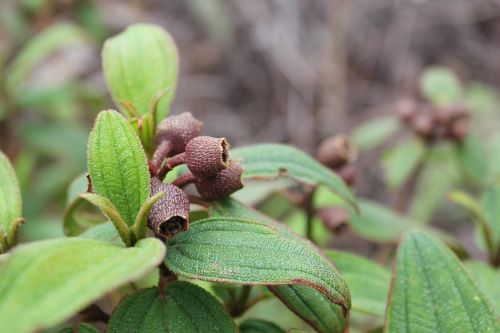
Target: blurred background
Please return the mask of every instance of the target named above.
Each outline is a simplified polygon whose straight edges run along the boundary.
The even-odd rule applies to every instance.
[[[0,149],[13,160],[23,193],[23,212],[28,223],[21,229],[23,241],[62,236],[61,219],[71,196],[71,182],[86,170],[86,143],[93,119],[101,109],[116,108],[109,96],[102,72],[100,52],[105,39],[122,31],[130,24],[143,22],[161,25],[170,32],[179,48],[181,63],[179,82],[172,113],[190,111],[205,123],[205,134],[227,137],[233,147],[260,142],[285,142],[317,156],[320,142],[343,133],[357,152],[350,155],[348,171],[331,167],[351,184],[360,199],[364,216],[348,216],[345,211],[329,209],[336,200],[319,190],[314,201],[318,220],[313,230],[316,243],[357,251],[387,263],[402,229],[411,224],[431,228],[453,244],[457,238],[472,256],[486,259],[484,245],[468,215],[456,202],[467,205],[462,190],[481,200],[493,212],[489,218],[496,218],[500,199],[500,147],[498,90],[500,86],[500,0],[494,0],[180,0],[0,0]],[[299,233],[305,234],[305,212],[290,206],[290,193],[274,197],[260,206],[261,210],[287,223]],[[440,116],[448,111],[456,113],[447,124]],[[410,118],[407,113],[416,111],[422,116]],[[278,210],[286,206],[286,214]]]

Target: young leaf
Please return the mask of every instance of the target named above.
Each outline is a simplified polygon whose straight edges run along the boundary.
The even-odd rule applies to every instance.
[[[18,181],[14,170],[7,157],[0,151],[0,227],[2,227],[4,232],[4,237],[5,247],[9,247],[15,244],[17,229],[22,221],[21,218],[22,211],[21,210],[21,196]],[[3,248],[4,252],[7,249]]]
[[[408,139],[397,144],[390,150],[386,152],[382,160],[385,171],[388,186],[392,188],[399,188],[412,174],[425,157],[426,148],[421,141],[417,139]]]
[[[241,333],[286,333],[284,329],[275,324],[271,322],[259,319],[248,319],[240,324],[239,328]]]
[[[357,147],[361,150],[368,150],[374,148],[382,143],[398,130],[400,126],[397,118],[393,116],[388,116],[384,117],[379,117],[372,120],[359,126],[353,131],[352,136],[353,141]]]
[[[150,177],[145,154],[140,142],[133,129],[120,114],[114,111],[102,111],[97,117],[94,127],[89,137],[88,150],[88,168],[94,192],[99,195],[109,199],[129,226],[133,225],[142,204],[150,197]]]
[[[310,287],[301,285],[286,285],[282,286],[271,286],[270,289],[291,311],[308,323],[318,332],[323,333],[339,333],[344,332],[347,322],[343,315],[343,310],[341,306],[333,303],[323,294],[319,291]]]
[[[386,316],[386,332],[498,332],[500,328],[500,321],[489,301],[477,287],[453,253],[440,242],[427,234],[420,231],[412,231],[407,233],[399,247]]]
[[[242,219],[220,218],[210,218],[192,224],[190,229],[168,242],[168,249],[166,259],[167,266],[173,271],[182,276],[208,281],[255,285],[283,285],[296,284],[310,286],[324,293],[333,303],[341,305],[346,314],[350,307],[350,296],[349,291],[341,275],[329,261],[308,246],[297,240],[283,236],[273,227]]]
[[[185,333],[198,332],[214,333],[237,332],[236,326],[229,315],[225,312],[221,304],[211,295],[201,288],[190,283],[182,281],[177,281],[167,285],[165,295],[162,295],[157,287],[140,290],[123,298],[111,317],[107,331],[109,333],[156,332],[181,332]]]
[[[337,175],[303,152],[290,146],[279,144],[261,144],[231,150],[234,158],[240,158],[244,170],[243,179],[250,179],[275,178],[285,175],[304,183],[316,186],[321,184],[340,196],[353,206],[356,207],[355,199],[353,194]]]
[[[341,271],[345,278],[352,296],[353,309],[358,311],[383,317],[385,312],[386,303],[390,282],[390,272],[383,267],[363,257],[344,252],[330,250],[325,253],[335,264],[337,268]]]
[[[176,86],[178,69],[178,53],[174,42],[168,33],[159,26],[144,24],[136,24],[129,27],[123,32],[116,36],[109,39],[105,42],[102,55],[104,73],[109,89],[114,100],[124,114],[130,114],[124,104],[129,105],[137,112],[137,116],[145,116],[149,111],[151,105],[158,94],[168,89],[168,92],[159,103],[156,121],[160,121],[167,115],[173,98]]]
[[[75,216],[76,212],[78,208],[84,200],[79,195],[86,192],[88,188],[88,182],[86,174],[81,174],[76,178],[72,181],[68,188],[67,201],[67,205],[64,212],[63,221],[63,227],[64,233],[68,236],[75,236],[79,234],[84,231],[84,228],[77,222],[79,222]]]
[[[147,230],[147,222],[149,214],[152,208],[156,201],[162,198],[165,194],[164,192],[160,192],[155,195],[147,199],[143,204],[140,209],[135,222],[131,230],[133,232],[135,239],[140,239],[144,238]]]
[[[88,239],[72,238],[35,242],[17,248],[0,263],[0,319],[3,331],[20,333],[33,331],[59,324],[87,305],[107,293],[129,281],[139,277],[155,267],[164,258],[165,248],[160,241],[150,238],[139,241],[134,248],[118,247],[108,243]]]

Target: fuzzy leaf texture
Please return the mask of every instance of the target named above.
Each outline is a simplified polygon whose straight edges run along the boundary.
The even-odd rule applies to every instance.
[[[467,273],[454,254],[439,241],[426,233],[419,231],[411,231],[406,234],[399,248],[393,278],[393,284],[390,294],[386,317],[386,325],[385,332],[429,333],[434,332],[500,332],[500,321],[489,301]]]
[[[163,259],[166,247],[159,241],[151,238],[139,241],[135,248],[124,248],[96,240],[73,238],[66,238],[32,243],[17,248],[0,261],[0,319],[2,325],[1,331],[19,333],[30,332],[59,324],[87,305],[130,280],[137,278],[151,270]]]
[[[0,228],[4,227],[5,237],[9,238],[12,227],[21,216],[22,213],[21,208],[21,195],[17,178],[14,170],[8,158],[0,151]],[[0,238],[2,235],[0,232]]]
[[[273,294],[277,297],[294,313],[318,331],[322,333],[331,333],[342,332],[347,323],[343,316],[342,307],[334,303],[323,293],[311,287],[303,285],[280,285],[269,287]],[[320,250],[309,241],[299,236],[289,229],[283,224],[272,219],[254,210],[231,198],[212,203],[211,211],[212,216],[224,217],[226,218],[237,217],[255,221],[274,227],[281,236],[300,243],[321,256]]]
[[[191,225],[190,229],[168,242],[168,249],[166,259],[167,266],[179,275],[191,278],[216,282],[255,285],[304,285],[312,287],[320,291],[334,303],[341,305],[345,313],[350,309],[351,303],[349,291],[342,276],[327,259],[310,247],[295,239],[282,236],[274,227],[257,223],[249,220],[217,217],[202,220]]]
[[[211,295],[201,288],[190,283],[182,281],[177,281],[170,284],[166,287],[165,297],[161,295],[157,287],[140,290],[124,298],[112,314],[107,331],[109,333],[163,332],[174,333],[194,333],[198,332],[209,333],[236,333],[237,329],[231,318],[225,311],[222,305]]]
[[[105,42],[102,54],[104,73],[108,87],[114,100],[124,114],[130,113],[122,103],[126,103],[135,109],[139,117],[147,114],[158,95],[167,90],[168,91],[158,104],[157,121],[163,119],[168,113],[175,92],[179,63],[177,49],[174,42],[168,33],[159,26],[147,24],[136,24],[129,27],[123,32],[109,39]]]
[[[88,168],[94,191],[98,195],[108,198],[116,208],[128,226],[132,226],[142,204],[150,197],[150,177],[145,153],[135,132],[122,115],[112,110],[100,112],[97,118],[94,127],[90,134],[88,146]]]
[[[243,179],[258,179],[275,178],[284,175],[303,183],[315,186],[322,184],[331,191],[337,194],[354,207],[356,207],[354,195],[338,176],[305,153],[297,149],[287,145],[279,144],[259,144],[232,150],[232,156],[237,159],[241,159],[241,164],[244,169]]]

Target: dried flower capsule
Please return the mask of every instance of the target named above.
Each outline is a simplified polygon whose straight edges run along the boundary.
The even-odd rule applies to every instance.
[[[320,162],[325,165],[333,169],[337,169],[354,160],[357,156],[357,152],[355,148],[351,143],[348,137],[344,135],[339,135],[332,137],[328,138],[321,143],[318,148],[317,157]]]
[[[396,113],[403,123],[409,124],[411,120],[417,112],[418,110],[418,106],[416,102],[412,99],[402,99],[396,103],[395,110]]]
[[[411,122],[411,126],[415,133],[424,139],[432,139],[433,135],[434,125],[434,120],[430,112],[424,111],[417,114],[413,117]]]
[[[225,138],[217,138],[206,136],[201,136],[191,139],[186,146],[185,154],[186,154],[185,160],[188,168],[195,176],[202,178],[213,178],[221,171],[228,167],[229,153],[229,144]]]
[[[337,206],[333,206],[331,207],[320,208],[318,211],[318,215],[323,223],[327,229],[336,234],[340,233],[346,229],[350,218],[348,211],[345,208]]]
[[[170,142],[172,146],[168,156],[175,155],[184,152],[186,144],[195,137],[200,135],[203,127],[203,123],[192,116],[191,112],[185,112],[178,115],[170,116],[161,121],[157,128],[156,139],[158,145],[163,142]]]
[[[164,236],[168,239],[174,237],[177,233],[187,230],[189,221],[189,212],[190,204],[187,195],[179,188],[173,185],[167,184],[163,184],[157,177],[151,177],[151,194],[152,196],[162,191],[166,194],[154,204],[149,214],[148,223],[149,228],[157,234]]]
[[[468,119],[466,118],[460,118],[453,120],[447,129],[447,137],[454,141],[460,142],[464,139],[468,132]]]
[[[242,177],[243,169],[238,161],[234,160],[229,160],[229,166],[213,178],[198,178],[195,182],[196,187],[201,196],[205,199],[210,201],[217,200],[224,198],[243,187]]]
[[[337,171],[337,172],[340,177],[347,185],[351,187],[356,183],[357,177],[357,171],[354,165],[350,164],[344,166]]]

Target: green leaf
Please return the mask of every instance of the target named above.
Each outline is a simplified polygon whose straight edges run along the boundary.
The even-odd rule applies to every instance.
[[[136,239],[132,239],[131,231],[130,230],[125,222],[122,218],[119,213],[110,200],[104,197],[91,193],[84,193],[79,196],[83,199],[86,200],[100,209],[104,215],[106,215],[112,222],[125,245],[129,246],[134,244]]]
[[[107,198],[111,201],[129,227],[133,225],[140,208],[150,195],[150,176],[145,154],[140,142],[133,129],[120,114],[114,111],[102,111],[97,117],[96,122],[89,138],[88,149],[88,168],[95,193]]]
[[[385,312],[386,302],[389,290],[390,280],[390,272],[385,268],[363,257],[349,253],[330,250],[325,253],[335,264],[337,268],[341,271],[345,278],[352,296],[353,309],[358,311],[383,317]]]
[[[438,106],[448,106],[459,102],[463,97],[463,91],[461,85],[456,76],[452,71],[444,67],[431,67],[426,70],[422,76],[420,82],[420,88],[424,96],[432,103]]]
[[[78,324],[77,331],[75,332],[81,333],[99,333],[99,330],[98,330],[94,327],[88,324],[83,323],[79,323],[81,324]],[[75,333],[74,328],[70,326],[68,326],[56,332],[59,333]]]
[[[386,332],[498,332],[500,328],[500,320],[494,312],[493,307],[469,276],[453,253],[440,242],[432,237],[420,231],[410,231],[400,245],[394,271],[393,283],[389,298],[386,320]]]
[[[273,323],[265,320],[257,319],[248,319],[240,324],[239,328],[241,333],[286,333],[284,329]]]
[[[463,173],[466,177],[469,180],[474,184],[481,185],[485,182],[488,172],[486,149],[483,140],[475,136],[468,136],[457,148],[457,158]]]
[[[201,288],[190,283],[182,281],[177,281],[167,285],[166,292],[163,296],[157,287],[141,290],[125,297],[112,314],[107,331],[108,333],[157,332],[180,332],[184,333],[197,332],[217,333],[222,332],[237,332],[236,327],[230,316],[225,312],[221,304],[211,295]]]
[[[68,47],[76,43],[87,40],[86,32],[75,25],[67,23],[59,23],[50,26],[35,37],[21,50],[7,71],[7,87],[12,90],[17,90],[19,86],[37,64],[43,61],[43,59],[63,47]]]
[[[3,234],[4,240],[0,240],[6,246],[1,246],[0,252],[5,251],[7,247],[14,245],[18,228],[21,221],[21,216],[22,212],[21,205],[21,195],[17,178],[14,170],[8,158],[0,150],[0,228],[3,228],[4,236]]]
[[[425,157],[426,148],[425,147],[421,140],[414,138],[408,139],[399,143],[385,153],[382,160],[388,186],[392,188],[398,188],[404,184],[421,163]]]
[[[105,42],[102,55],[104,73],[109,89],[114,100],[124,114],[130,114],[123,102],[130,105],[134,109],[138,116],[142,116],[148,113],[156,95],[168,88],[168,92],[159,104],[156,121],[162,120],[168,113],[169,107],[173,99],[176,87],[178,68],[178,53],[174,42],[168,33],[159,26],[144,24],[136,24],[129,27],[123,32]]]
[[[317,332],[324,333],[339,333],[343,332],[347,323],[346,319],[344,319],[342,307],[331,302],[324,294],[317,290],[303,285],[286,285],[284,286],[273,286],[269,288],[289,309],[313,327]]]
[[[493,246],[498,252],[500,249],[500,184],[494,184],[496,185],[490,186],[486,189],[481,204],[482,202],[483,211],[486,218],[486,222],[490,227]]]
[[[324,293],[331,302],[341,305],[346,314],[350,307],[350,296],[349,291],[341,275],[328,260],[309,246],[298,240],[284,236],[272,226],[260,224],[247,220],[218,217],[202,220],[191,225],[190,229],[168,242],[168,249],[166,259],[167,266],[179,275],[191,278],[216,282],[256,285],[281,285],[298,284],[312,287]]]
[[[500,284],[498,283],[500,280],[500,268],[494,268],[482,262],[478,261],[466,261],[464,264],[465,268],[474,279],[485,295],[487,295],[492,302],[496,309],[497,313],[500,311]]]
[[[0,263],[0,319],[3,331],[20,333],[29,332],[56,325],[64,321],[81,309],[116,288],[152,270],[165,256],[165,247],[160,241],[150,238],[139,241],[135,248],[125,248],[99,241],[75,238],[64,238],[55,240],[35,242],[18,247]]]
[[[258,179],[275,178],[285,175],[301,182],[315,186],[323,185],[344,199],[355,208],[356,206],[354,195],[338,176],[305,153],[293,147],[281,144],[261,144],[231,150],[233,158],[240,158],[244,170],[243,179]]]
[[[374,148],[381,144],[397,131],[400,128],[398,119],[393,116],[388,116],[384,117],[378,117],[356,127],[351,136],[354,143],[362,151]]]
[[[165,192],[160,192],[155,195],[147,199],[141,207],[138,214],[135,222],[131,230],[136,240],[144,238],[146,234],[147,228],[147,222],[150,211],[155,203],[164,196]]]
[[[88,182],[86,174],[82,174],[74,179],[71,183],[68,188],[67,199],[67,205],[64,212],[63,221],[63,225],[64,233],[69,236],[75,236],[79,234],[84,231],[84,227],[80,225],[78,220],[75,215],[78,208],[84,200],[78,195],[86,192],[88,188]]]
[[[89,229],[82,233],[78,237],[80,238],[97,240],[110,243],[116,245],[121,246],[125,245],[122,240],[116,228],[112,222],[110,221],[97,225]]]
[[[341,332],[347,322],[343,319],[342,307],[333,303],[321,292],[311,287],[302,285],[282,285],[278,286],[270,286],[271,291],[293,312],[320,332]],[[231,198],[212,203],[210,211],[213,216],[227,218],[236,217],[256,221],[273,227],[281,236],[300,243],[314,252],[322,256],[319,250],[309,241],[301,237],[294,233],[283,224],[276,221],[250,208]]]

